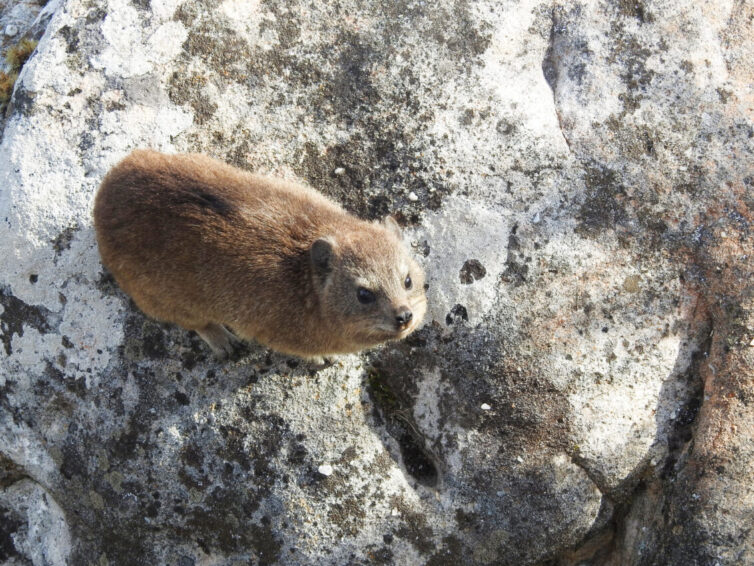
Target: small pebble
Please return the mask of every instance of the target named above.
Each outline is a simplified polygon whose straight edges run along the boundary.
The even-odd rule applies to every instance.
[[[490,404],[484,403],[481,405],[481,409],[485,411],[489,411],[491,408]]]
[[[333,467],[331,465],[327,464],[323,464],[318,467],[318,472],[324,476],[328,476],[332,475],[333,471]]]
[[[337,175],[342,175],[345,173],[345,169],[343,167],[339,167],[334,170],[334,174]]]
[[[9,37],[13,37],[18,34],[18,29],[16,25],[10,24],[9,24],[5,27],[4,34]]]
[[[521,463],[523,462],[523,458],[520,456],[519,456],[516,458],[517,462]]]
[[[418,200],[418,197],[415,192],[411,191],[408,195],[408,199],[411,201],[415,201],[414,202]]]

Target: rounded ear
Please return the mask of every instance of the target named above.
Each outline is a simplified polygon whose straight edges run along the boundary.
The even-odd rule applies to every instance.
[[[390,232],[394,234],[399,240],[402,239],[402,231],[399,225],[395,219],[391,216],[386,216],[383,220],[383,224],[386,229]]]
[[[319,275],[325,275],[332,270],[332,260],[334,245],[334,240],[329,237],[324,237],[316,240],[312,245],[310,249],[310,258],[314,272]]]

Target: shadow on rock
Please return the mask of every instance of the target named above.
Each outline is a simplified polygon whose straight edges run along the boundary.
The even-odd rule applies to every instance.
[[[574,543],[585,534],[600,510],[600,495],[588,477],[567,458],[569,404],[563,394],[547,384],[530,365],[504,354],[505,347],[483,324],[473,329],[458,321],[447,336],[437,327],[426,327],[401,343],[392,345],[373,355],[368,373],[368,389],[374,405],[373,422],[385,431],[384,440],[416,490],[434,492],[427,514],[438,535],[452,536],[436,559],[454,548],[459,560],[473,558],[473,564],[520,564],[543,558],[543,554],[558,544]],[[453,510],[445,523],[436,519],[447,509]]]

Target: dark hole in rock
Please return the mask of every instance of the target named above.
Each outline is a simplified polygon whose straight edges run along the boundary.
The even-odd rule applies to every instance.
[[[446,323],[449,327],[460,319],[464,321],[468,321],[468,313],[466,308],[462,305],[456,304],[451,310],[446,317]]]
[[[407,472],[422,485],[429,487],[434,487],[437,483],[438,475],[436,466],[413,436],[406,431],[398,440],[401,454]]]
[[[405,416],[406,411],[401,409],[404,404],[399,390],[394,389],[389,377],[376,368],[372,368],[369,373],[368,385],[367,390],[379,414],[384,417],[387,425],[386,430],[397,442],[402,459],[407,473],[424,486],[435,487],[438,481],[438,471],[433,459],[424,448],[422,437],[408,417]]]
[[[475,259],[469,259],[464,264],[460,271],[460,280],[462,284],[470,284],[485,277],[486,273],[486,268],[481,263],[481,262]]]

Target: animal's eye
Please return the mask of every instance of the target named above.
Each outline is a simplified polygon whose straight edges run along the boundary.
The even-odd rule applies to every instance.
[[[407,290],[412,288],[412,281],[410,276],[407,276],[404,281],[404,285]]]
[[[360,286],[357,290],[357,297],[360,303],[365,304],[373,303],[376,299],[376,295],[371,291]]]

